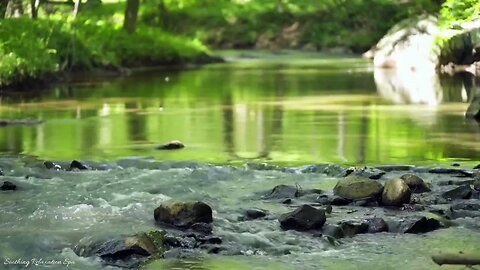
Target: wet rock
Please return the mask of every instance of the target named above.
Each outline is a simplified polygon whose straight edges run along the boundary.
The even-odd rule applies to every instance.
[[[464,185],[455,188],[443,193],[442,196],[443,198],[448,199],[469,199],[472,195],[472,191],[473,191],[469,185]]]
[[[266,163],[257,163],[249,162],[245,164],[245,168],[249,170],[253,170],[268,171],[281,171],[284,169],[280,167],[279,166]]]
[[[332,237],[336,239],[339,239],[345,237],[345,234],[341,226],[340,225],[324,224],[323,228],[322,229],[322,235],[324,235]]]
[[[361,177],[363,177],[375,180],[380,179],[386,172],[381,170],[377,168],[369,167],[364,167],[362,168],[351,168],[347,171],[347,175],[353,175]]]
[[[410,165],[383,165],[374,167],[380,170],[385,172],[400,171],[408,171],[414,168],[414,166]]]
[[[338,224],[342,229],[345,235],[345,236],[352,237],[357,234],[362,234],[367,232],[368,230],[368,224],[364,222],[350,221],[343,221],[345,222],[341,222]]]
[[[349,199],[348,199],[338,196],[333,196],[333,198],[331,200],[331,205],[340,206],[342,206],[350,204],[353,201]]]
[[[280,216],[279,221],[282,229],[287,230],[307,231],[308,230],[320,229],[326,221],[325,211],[321,209],[317,209],[309,205],[302,205],[292,212],[286,213]]]
[[[348,176],[340,180],[339,180],[333,190],[335,195],[348,199],[355,200],[359,200],[377,197],[381,194],[383,190],[383,186],[378,182],[374,180],[367,178],[356,176]]]
[[[59,165],[53,162],[49,161],[45,161],[44,164],[44,165],[47,169],[60,170],[63,168]]]
[[[412,174],[405,174],[400,177],[400,179],[401,179],[407,184],[410,189],[412,193],[422,193],[431,191],[430,189],[424,181],[423,179],[416,175]]]
[[[212,233],[213,229],[213,227],[211,223],[210,223],[198,222],[200,223],[195,223],[190,226],[190,228],[191,230],[205,235],[210,234]]]
[[[378,202],[376,198],[370,198],[368,199],[358,200],[351,203],[350,205],[356,206],[367,207],[374,207],[379,206]]]
[[[327,176],[336,177],[342,177],[346,176],[347,168],[340,165],[334,164],[320,164],[316,165],[309,165],[304,167],[299,170],[303,173],[315,173],[326,174]]]
[[[471,201],[473,202],[463,202],[451,205],[451,206],[447,214],[448,217],[452,219],[471,217],[473,218],[478,217],[480,217],[480,203],[476,201]]]
[[[165,250],[165,245],[164,241],[165,231],[150,231],[152,232],[138,234],[133,236],[121,237],[100,241],[92,241],[89,239],[82,241],[74,248],[76,254],[83,257],[98,256],[108,265],[127,268],[136,267],[150,256],[156,256],[161,257]]]
[[[382,195],[382,204],[388,206],[401,206],[410,202],[411,192],[409,186],[401,179],[394,179],[386,181],[384,189]]]
[[[245,210],[244,215],[244,220],[252,220],[261,218],[266,216],[267,215],[267,211],[262,209],[252,208],[254,209],[249,209]]]
[[[0,176],[3,176],[4,174],[4,172],[2,168],[0,168]]]
[[[380,218],[370,218],[365,221],[368,226],[367,231],[367,233],[371,233],[388,232],[389,229],[387,224],[384,219]]]
[[[471,185],[476,181],[472,179],[470,180],[453,180],[439,181],[435,183],[440,186],[455,185],[459,186],[464,185]]]
[[[159,150],[175,150],[184,148],[186,146],[183,143],[177,140],[175,140],[170,142],[169,142],[165,144],[157,146],[156,149]]]
[[[480,191],[480,179],[476,179],[473,184],[473,188],[478,191]]]
[[[42,124],[44,122],[43,120],[29,119],[0,119],[0,127],[10,126],[15,125],[28,125],[26,126],[37,125]]]
[[[435,230],[441,228],[441,226],[440,222],[436,219],[424,217],[413,217],[401,222],[399,231],[405,233],[417,234],[430,232]]]
[[[73,160],[70,165],[70,170],[78,169],[79,170],[88,170],[89,168],[89,167],[82,163],[76,160]]]
[[[191,227],[194,223],[211,223],[213,220],[211,207],[203,202],[198,201],[196,202],[171,202],[163,204],[154,210],[154,218],[157,223],[163,224],[167,224],[172,225],[179,228],[187,228]]]
[[[480,202],[460,202],[462,203],[453,204],[451,207],[451,209],[456,210],[463,210],[476,211],[480,211]]]
[[[274,187],[270,193],[265,196],[264,195],[264,199],[288,199],[295,198],[300,196],[300,190],[296,187],[288,185],[279,185]]]
[[[17,186],[11,182],[9,181],[4,181],[2,185],[1,187],[0,185],[0,190],[6,191],[9,190],[16,190],[17,188]]]
[[[432,168],[428,170],[429,173],[440,174],[449,174],[454,175],[460,177],[473,177],[473,173],[462,169],[446,168]]]

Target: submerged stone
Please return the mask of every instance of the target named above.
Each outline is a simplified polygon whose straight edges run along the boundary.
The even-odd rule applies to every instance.
[[[88,170],[89,168],[89,167],[80,162],[76,160],[73,160],[70,165],[70,170],[76,169],[81,170]]]
[[[175,150],[184,148],[186,146],[183,143],[177,140],[174,140],[162,145],[157,146],[156,149],[159,150]]]
[[[368,226],[367,233],[371,233],[388,232],[389,230],[388,225],[384,219],[380,218],[370,218],[365,221]]]
[[[348,175],[353,175],[367,178],[377,180],[381,178],[386,172],[377,168],[371,167],[364,167],[360,168],[354,168],[348,169],[347,174]]]
[[[198,201],[196,202],[173,202],[165,203],[161,205],[154,210],[154,218],[157,223],[173,225],[173,226],[181,228],[187,228],[191,227],[194,223],[211,223],[213,220],[211,207],[203,202]]]
[[[357,234],[362,234],[367,232],[368,230],[368,224],[364,222],[350,221],[343,221],[338,224],[342,229],[345,235],[345,236],[352,237]]]
[[[138,234],[131,236],[114,238],[105,240],[96,241],[92,241],[89,239],[82,241],[74,247],[74,251],[77,255],[85,257],[96,256],[100,257],[107,265],[118,266],[116,267],[135,268],[151,256],[162,257],[165,250],[164,231],[150,231],[152,232]]]
[[[428,218],[423,216],[424,217],[411,217],[406,219],[408,220],[401,221],[399,225],[398,232],[416,234],[418,234],[430,232],[435,230],[441,228],[441,223],[436,219],[432,218]]]
[[[300,190],[296,187],[288,185],[278,185],[273,188],[271,192],[264,197],[266,199],[288,199],[295,198],[300,196]]]
[[[413,193],[422,193],[431,191],[423,179],[418,176],[414,174],[405,174],[400,177],[408,186],[412,192]]]
[[[46,161],[43,163],[46,168],[49,169],[57,170],[61,170],[63,168],[60,165],[50,161]]]
[[[469,185],[464,185],[455,188],[443,193],[442,196],[443,198],[448,199],[469,199],[472,195],[472,191],[473,191]]]
[[[395,179],[386,181],[384,189],[382,195],[382,204],[388,206],[401,206],[410,202],[411,192],[409,186],[401,179]]]
[[[267,211],[262,209],[252,208],[254,209],[249,209],[245,210],[244,215],[244,219],[247,220],[252,220],[264,217],[267,215]]]
[[[383,190],[383,186],[378,182],[374,180],[367,178],[356,176],[348,176],[338,181],[336,185],[333,190],[335,195],[348,199],[353,200],[359,200],[377,197]]]
[[[9,181],[4,181],[2,185],[1,187],[0,185],[0,189],[4,191],[11,190],[16,190],[17,188],[17,186],[11,182]]]
[[[324,224],[326,220],[325,211],[321,209],[317,209],[309,205],[302,205],[292,212],[286,213],[280,216],[279,221],[282,229],[287,230],[307,231],[308,230],[320,229]]]

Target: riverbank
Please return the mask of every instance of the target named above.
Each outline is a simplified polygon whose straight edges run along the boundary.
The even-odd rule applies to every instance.
[[[54,17],[53,18],[32,20],[28,18],[23,18],[0,20],[0,56],[2,60],[0,64],[0,88],[12,87],[17,88],[34,86],[60,80],[68,74],[97,70],[106,71],[111,74],[127,72],[126,68],[157,66],[176,66],[191,63],[206,63],[219,60],[211,56],[209,50],[198,41],[184,37],[175,36],[156,28],[140,25],[135,33],[129,34],[118,27],[110,25],[105,21],[80,18],[73,22]]]
[[[202,1],[186,1],[181,4],[174,2],[165,2],[160,5],[146,3],[140,15],[143,21],[150,25],[156,25],[170,32],[195,37],[212,48],[227,49],[290,49],[331,52],[350,53],[361,53],[367,50],[384,35],[389,28],[399,21],[425,12],[434,13],[438,11],[439,5],[431,1],[378,1],[312,1],[308,0],[292,1],[264,0],[266,1],[210,1],[207,5]]]

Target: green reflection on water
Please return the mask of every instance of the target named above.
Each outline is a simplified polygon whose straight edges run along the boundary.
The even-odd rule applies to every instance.
[[[250,160],[294,164],[328,162],[352,164],[409,163],[417,164],[450,162],[454,159],[475,159],[480,152],[478,126],[464,121],[463,113],[468,105],[461,96],[458,81],[450,80],[449,87],[433,88],[443,99],[436,105],[406,104],[394,105],[397,88],[384,90],[381,86],[390,84],[374,77],[368,63],[361,59],[343,58],[323,58],[310,54],[302,57],[286,57],[246,60],[181,71],[153,71],[107,82],[94,81],[59,87],[39,93],[3,97],[0,108],[0,118],[32,118],[45,120],[44,124],[33,127],[5,127],[0,131],[0,151],[6,153],[35,155],[47,159],[87,159],[102,160],[130,156],[151,156],[163,160],[191,160],[220,163],[232,163]],[[172,152],[155,151],[154,146],[172,140],[181,140],[188,146],[184,150]]]

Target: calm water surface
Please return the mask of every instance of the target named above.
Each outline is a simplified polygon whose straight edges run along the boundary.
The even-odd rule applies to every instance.
[[[352,164],[406,163],[421,164],[443,163],[455,160],[476,160],[480,150],[480,130],[478,124],[464,120],[464,113],[475,91],[464,87],[462,78],[448,78],[440,80],[436,75],[416,73],[373,70],[369,62],[355,58],[335,58],[312,54],[297,54],[263,55],[249,52],[235,55],[243,57],[232,63],[219,64],[181,71],[161,71],[149,72],[111,81],[94,81],[56,87],[41,92],[1,96],[0,118],[31,118],[45,120],[44,124],[33,127],[4,127],[0,133],[0,151],[4,153],[33,155],[46,159],[71,159],[110,160],[127,156],[151,156],[161,160],[190,160],[220,163],[229,163],[248,160],[299,164],[325,162]],[[181,151],[165,153],[153,150],[155,146],[171,140],[182,140],[188,147]]]

